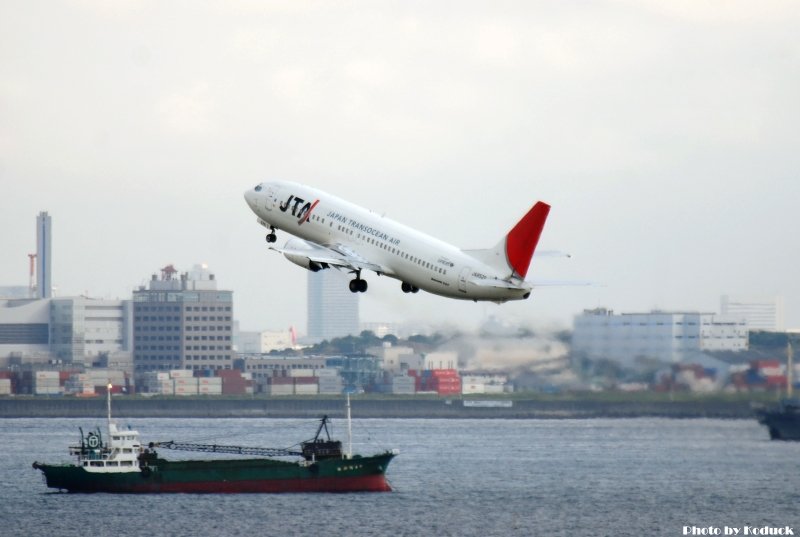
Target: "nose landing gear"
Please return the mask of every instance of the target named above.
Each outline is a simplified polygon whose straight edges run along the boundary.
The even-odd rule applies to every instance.
[[[266,235],[266,242],[269,243],[275,243],[277,239],[274,226],[270,226],[270,233]]]

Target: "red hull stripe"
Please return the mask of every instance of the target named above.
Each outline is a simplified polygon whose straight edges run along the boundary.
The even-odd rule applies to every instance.
[[[509,265],[518,276],[524,279],[528,271],[532,257],[537,245],[551,206],[542,202],[537,202],[529,211],[515,226],[508,234],[506,240],[506,253]]]
[[[391,488],[386,481],[383,474],[353,477],[327,477],[304,479],[282,479],[227,481],[208,481],[186,482],[160,483],[153,482],[143,483],[123,492],[162,493],[281,493],[304,492],[390,492]]]

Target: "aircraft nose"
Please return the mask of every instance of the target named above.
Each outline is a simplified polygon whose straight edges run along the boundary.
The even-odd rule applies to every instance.
[[[245,200],[252,210],[255,210],[256,206],[257,199],[256,192],[252,189],[245,191],[244,196]]]

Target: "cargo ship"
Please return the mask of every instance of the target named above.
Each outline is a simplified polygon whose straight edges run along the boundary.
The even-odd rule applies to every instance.
[[[800,440],[800,400],[793,397],[793,350],[791,342],[787,342],[787,390],[786,397],[781,400],[778,405],[770,408],[759,408],[755,410],[759,422],[767,427],[772,440]]]
[[[348,441],[348,451],[343,451],[341,441],[331,439],[328,428],[329,419],[324,415],[313,439],[300,443],[300,451],[269,448],[190,443],[170,441],[141,445],[138,431],[120,428],[111,420],[110,393],[108,399],[108,425],[105,438],[99,428],[86,434],[80,429],[80,443],[70,447],[70,454],[77,458],[77,463],[55,464],[33,463],[33,468],[42,471],[47,487],[70,492],[148,493],[272,493],[295,492],[389,492],[391,488],[385,476],[388,465],[397,454],[396,449],[371,456],[352,455],[352,441]],[[163,449],[244,455],[241,459],[232,458],[203,460],[169,460],[161,457],[158,449]],[[348,396],[347,406],[348,428],[350,432],[350,407]]]

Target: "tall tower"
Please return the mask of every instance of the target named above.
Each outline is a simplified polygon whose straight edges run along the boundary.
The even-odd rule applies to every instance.
[[[359,331],[359,295],[349,290],[348,283],[351,278],[348,274],[331,269],[308,273],[307,316],[307,328],[308,337],[315,340],[328,340],[349,335],[357,335]]]
[[[51,232],[51,218],[46,211],[41,211],[37,217],[37,253],[36,262],[37,264],[36,279],[37,298],[51,298],[52,294],[51,267],[52,263],[51,254],[52,235]]]

